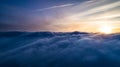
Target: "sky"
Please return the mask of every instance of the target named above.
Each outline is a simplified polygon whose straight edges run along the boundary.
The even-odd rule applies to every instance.
[[[78,31],[85,32],[100,32],[101,27],[102,28],[105,29],[105,27],[109,27],[112,31],[114,33],[120,32],[120,0],[0,0],[0,31],[38,31],[45,31],[64,32]]]

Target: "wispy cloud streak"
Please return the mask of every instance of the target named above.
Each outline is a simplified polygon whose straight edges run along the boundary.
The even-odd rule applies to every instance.
[[[73,5],[75,4],[65,4],[61,5],[57,5],[45,8],[41,9],[37,9],[36,11],[43,11],[53,9],[59,8],[68,7]]]
[[[96,7],[87,11],[78,13],[79,14],[72,15],[72,17],[78,17],[87,15],[92,14],[99,12],[106,11],[113,8],[120,6],[120,1],[119,1],[109,4],[104,5]]]

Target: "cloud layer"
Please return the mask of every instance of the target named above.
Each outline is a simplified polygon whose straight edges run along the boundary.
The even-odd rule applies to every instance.
[[[6,66],[25,67],[119,67],[120,65],[120,56],[119,52],[120,48],[120,34],[103,35],[97,34],[92,34],[76,32],[67,33],[63,33],[45,32],[28,33],[26,32],[10,32],[12,33],[5,32],[7,33],[0,33],[0,60],[0,66],[2,67]]]

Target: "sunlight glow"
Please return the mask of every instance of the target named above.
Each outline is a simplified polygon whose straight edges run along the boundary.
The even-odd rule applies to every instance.
[[[107,26],[103,26],[99,29],[101,33],[107,34],[111,34],[112,32],[112,28],[113,27],[109,26],[105,25]]]

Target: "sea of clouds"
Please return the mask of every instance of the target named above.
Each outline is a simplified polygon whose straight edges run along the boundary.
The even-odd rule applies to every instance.
[[[110,35],[92,33],[76,32],[69,32],[65,33],[59,32],[21,32],[1,32],[0,35],[0,67],[120,67],[120,34],[108,34]]]

